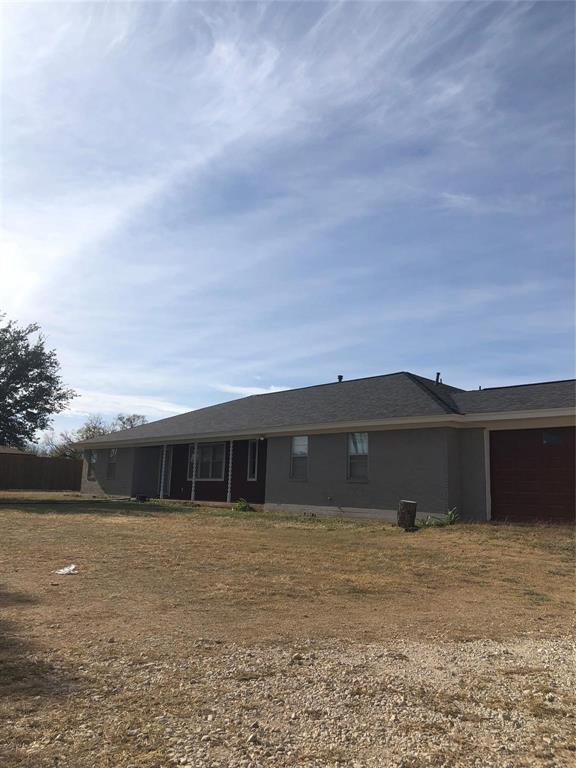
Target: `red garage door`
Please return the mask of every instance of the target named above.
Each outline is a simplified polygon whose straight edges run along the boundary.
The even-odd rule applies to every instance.
[[[490,432],[492,518],[496,520],[524,521],[543,520],[562,522],[575,520],[575,430],[572,426],[562,428],[497,431]]]

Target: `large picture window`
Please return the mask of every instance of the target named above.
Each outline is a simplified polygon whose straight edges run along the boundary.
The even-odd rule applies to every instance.
[[[364,481],[368,480],[368,433],[359,432],[355,433],[349,433],[348,438],[348,479],[354,481]]]
[[[197,443],[196,471],[196,480],[224,480],[225,456],[225,443]],[[188,479],[191,480],[193,476],[194,445],[190,445],[189,456]]]
[[[248,461],[247,480],[252,481],[257,481],[258,459],[258,450],[259,440],[250,440],[248,446]]]
[[[298,480],[302,481],[307,480],[308,472],[308,436],[295,436],[291,438],[291,451],[290,474],[290,478],[294,480]]]

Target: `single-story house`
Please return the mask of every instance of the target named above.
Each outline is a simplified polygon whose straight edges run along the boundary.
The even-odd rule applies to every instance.
[[[408,372],[399,373],[325,384],[243,398],[178,415],[80,443],[85,455],[82,483],[84,492],[194,500],[200,502],[233,502],[241,498],[271,510],[392,517],[400,499],[417,500],[420,514],[439,514],[455,507],[463,520],[573,520],[575,503],[575,379],[467,391]]]

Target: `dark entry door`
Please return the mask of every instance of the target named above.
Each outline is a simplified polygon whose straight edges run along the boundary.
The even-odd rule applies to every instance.
[[[492,519],[525,522],[540,520],[567,522],[574,520],[576,502],[575,463],[576,459],[575,442],[576,435],[573,427],[495,431],[490,432],[490,454]]]
[[[253,503],[263,503],[265,499],[267,446],[266,439],[258,439],[254,440],[235,440],[233,451],[231,494],[231,500],[236,501],[241,498]]]

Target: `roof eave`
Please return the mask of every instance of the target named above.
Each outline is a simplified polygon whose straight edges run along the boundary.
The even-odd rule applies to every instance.
[[[76,443],[78,449],[104,449],[110,447],[141,447],[215,440],[243,439],[301,434],[316,434],[352,431],[360,429],[371,431],[382,429],[407,429],[437,427],[452,427],[459,428],[481,426],[485,423],[495,423],[499,421],[508,421],[559,418],[576,419],[576,408],[558,408],[492,412],[484,413],[450,414],[347,421],[326,423],[308,423],[270,427],[263,427],[257,430],[251,429],[206,433],[185,433],[177,435],[154,436],[150,437],[101,441],[93,440]]]

